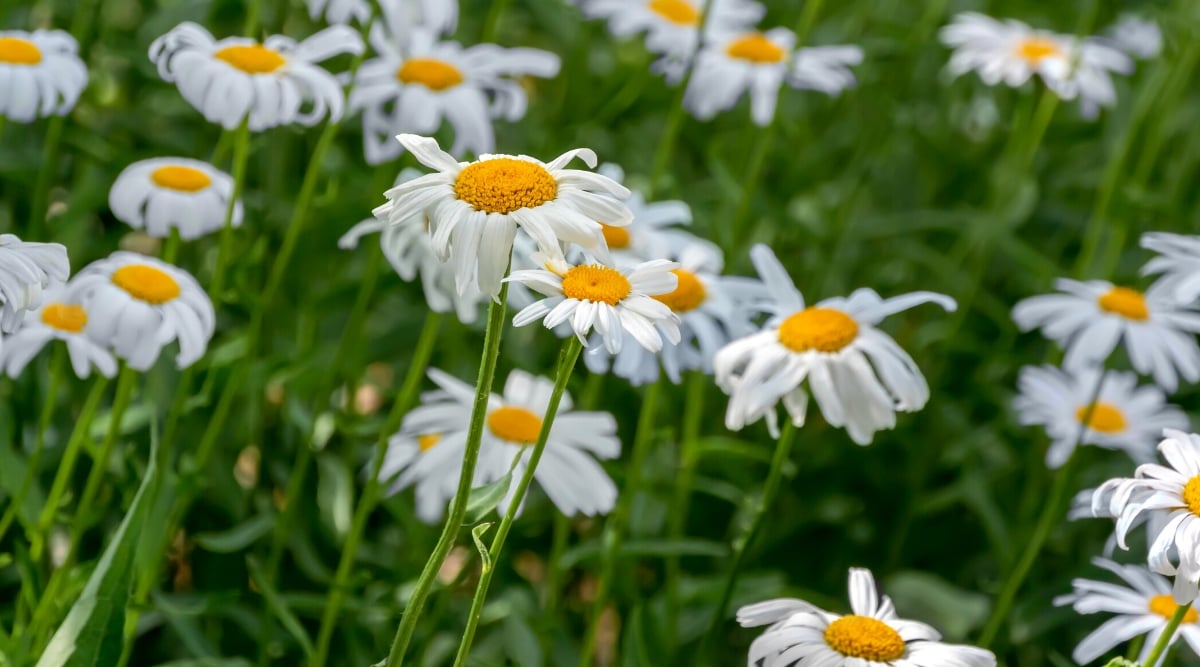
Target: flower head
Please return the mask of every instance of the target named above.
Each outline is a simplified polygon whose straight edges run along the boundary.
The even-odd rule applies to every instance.
[[[164,238],[170,236],[170,229],[177,229],[181,239],[190,240],[219,230],[223,227],[234,188],[233,179],[227,174],[202,161],[185,158],[153,158],[132,163],[120,173],[109,192],[109,205],[116,217],[136,229],[144,229],[151,237]],[[234,205],[231,225],[241,225],[243,214],[242,206],[239,200]]]
[[[73,109],[88,82],[87,67],[77,54],[78,45],[74,37],[61,30],[36,30],[32,32],[0,30],[0,81],[4,82],[4,91],[0,98],[0,116],[22,123],[30,123],[40,117],[67,114]]]
[[[1141,18],[1131,15],[1125,15],[1106,32],[1119,48],[1131,55],[1140,59],[1151,59],[1156,57],[1161,53],[1163,45],[1163,39],[1160,27],[1154,20]]]
[[[1159,253],[1142,268],[1143,275],[1160,275],[1159,279],[1154,288],[1182,303],[1194,303],[1200,296],[1200,237],[1160,232],[1151,232],[1142,235],[1140,242],[1142,247]]]
[[[11,333],[23,322],[25,310],[41,305],[43,290],[66,280],[70,273],[70,267],[66,249],[63,245],[55,243],[24,242],[13,234],[0,234],[0,332]]]
[[[118,368],[115,360],[107,348],[93,339],[89,330],[90,319],[87,310],[77,303],[62,300],[64,289],[61,285],[46,291],[44,302],[38,307],[25,312],[23,323],[15,332],[5,338],[4,345],[0,353],[0,367],[11,377],[18,377],[29,362],[49,343],[54,340],[63,341],[66,346],[73,370],[79,378],[87,378],[94,366],[103,376],[112,377]]]

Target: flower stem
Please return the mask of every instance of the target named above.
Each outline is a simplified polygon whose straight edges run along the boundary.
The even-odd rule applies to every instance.
[[[692,371],[686,382],[686,395],[681,432],[677,474],[673,497],[668,515],[668,539],[674,543],[684,538],[692,490],[699,461],[699,432],[708,377],[698,371]],[[681,573],[681,558],[674,553],[666,561],[667,628],[667,643],[670,648],[678,646],[678,620],[682,605],[679,596]]]
[[[1142,667],[1156,667],[1160,658],[1164,657],[1178,628],[1181,624],[1192,606],[1190,602],[1182,605],[1178,605],[1167,625],[1152,648]]]
[[[53,350],[49,370],[50,380],[45,393],[42,398],[43,403],[37,426],[37,430],[34,447],[26,463],[26,471],[16,494],[10,500],[10,504],[0,521],[0,542],[16,517],[18,510],[22,505],[29,488],[36,476],[44,448],[46,431],[53,416],[61,383],[61,377],[65,371],[65,350],[63,345],[56,345]]]
[[[384,667],[400,667],[433,584],[437,573],[455,541],[466,513],[468,499],[480,448],[487,408],[495,373],[507,304],[508,283],[503,283],[498,299],[490,302],[483,351],[459,482],[440,536],[423,569],[405,607]]]
[[[594,659],[596,642],[604,609],[608,602],[608,598],[624,533],[632,505],[640,489],[645,462],[654,431],[654,422],[665,379],[661,376],[647,387],[642,400],[625,482],[616,507],[606,523],[602,541],[602,564],[589,618],[589,624],[580,658],[580,667],[590,667]]]
[[[248,121],[244,121],[234,132],[234,154],[231,175],[233,182],[233,190],[228,201],[224,223],[219,236],[217,261],[212,278],[210,293],[214,301],[220,301],[226,278],[225,274],[232,250],[233,232],[232,222],[236,203],[241,197],[244,189],[249,150],[250,136]]]
[[[465,667],[482,612],[489,586],[496,569],[495,565],[502,551],[504,543],[517,513],[521,506],[545,447],[566,386],[583,346],[577,337],[571,335],[564,344],[558,363],[555,382],[540,429],[537,442],[532,451],[523,474],[514,492],[489,551],[491,566],[485,563],[476,590],[468,617],[468,621],[454,663],[455,667]]]

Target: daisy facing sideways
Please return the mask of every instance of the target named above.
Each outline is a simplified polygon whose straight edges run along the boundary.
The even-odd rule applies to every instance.
[[[925,303],[934,303],[951,312],[957,307],[952,298],[929,292],[915,292],[884,300],[871,289],[858,289],[847,298],[830,298],[809,307],[780,262],[766,245],[756,245],[750,256],[769,296],[762,309],[771,316],[761,331],[733,341],[717,352],[713,363],[717,384],[730,396],[725,419],[728,429],[738,430],[765,417],[772,432],[777,432],[776,405],[781,401],[796,426],[804,424],[810,390],[827,422],[836,427],[844,427],[854,443],[870,444],[876,431],[894,428],[897,412],[919,411],[929,399],[929,387],[911,357],[889,336],[875,327],[886,317]]]
[[[261,43],[244,37],[230,37],[218,40],[201,25],[185,21],[153,42],[148,53],[163,80],[177,85],[183,97],[209,121],[231,130],[246,121],[250,130],[256,132],[282,125],[296,124],[312,126],[328,118],[332,123],[340,119],[345,106],[342,88],[333,75],[316,64],[342,53],[359,54],[365,48],[357,32],[345,26],[331,26],[299,42],[282,35],[271,36]]]
[[[89,320],[88,312],[79,304],[60,300],[64,287],[51,288],[45,295],[45,301],[40,307],[25,312],[23,323],[15,332],[5,338],[3,347],[0,351],[0,366],[8,376],[14,378],[20,375],[29,362],[48,344],[55,340],[62,341],[66,346],[72,368],[77,376],[82,379],[90,376],[93,367],[105,377],[111,377],[116,373],[117,363],[110,351],[91,337],[88,330]]]
[[[973,647],[941,643],[941,636],[934,628],[921,622],[902,619],[897,614],[890,598],[878,593],[873,576],[867,569],[851,568],[849,578],[850,615],[839,615],[823,610],[803,600],[786,598],[771,600],[742,607],[737,611],[737,621],[744,627],[770,626],[751,645],[747,665],[755,667],[995,667],[996,659],[992,652]]]
[[[66,247],[57,243],[26,242],[11,234],[0,234],[0,331],[7,333],[15,330],[24,320],[25,310],[41,305],[43,290],[65,281],[71,272]]]
[[[437,171],[398,185],[385,192],[388,202],[372,211],[379,219],[395,223],[416,214],[427,214],[434,249],[440,259],[453,263],[458,291],[465,294],[474,282],[484,295],[496,297],[508,265],[518,227],[532,238],[544,254],[561,255],[561,243],[574,243],[586,249],[603,250],[602,224],[621,227],[630,223],[633,214],[619,201],[629,196],[629,190],[608,178],[592,172],[565,168],[576,156],[595,167],[596,156],[590,149],[574,149],[547,163],[525,155],[484,155],[474,162],[459,162],[441,149],[435,139],[402,133],[397,138],[419,162]]]
[[[1154,287],[1156,291],[1161,291],[1182,303],[1194,303],[1200,296],[1200,237],[1161,232],[1150,232],[1142,235],[1140,241],[1141,247],[1159,253],[1142,267],[1141,274],[1146,275],[1158,275],[1159,278]]]
[[[109,192],[109,205],[115,216],[135,229],[143,229],[154,238],[169,237],[171,229],[177,229],[182,240],[191,240],[219,230],[223,227],[234,188],[233,178],[205,162],[186,158],[153,158],[132,163],[120,173]],[[239,200],[234,205],[231,225],[240,227],[243,217],[242,205]]]
[[[1019,395],[1013,402],[1021,425],[1038,425],[1044,427],[1051,440],[1045,463],[1052,468],[1059,468],[1073,453],[1076,443],[1124,451],[1139,464],[1154,461],[1154,446],[1165,428],[1184,429],[1188,427],[1188,417],[1175,406],[1169,405],[1163,392],[1154,385],[1137,387],[1138,378],[1134,373],[1102,370],[1094,367],[1070,372],[1051,366],[1021,368],[1018,380]],[[1099,385],[1100,394],[1089,414],[1089,408]]]
[[[70,113],[88,83],[88,69],[78,55],[78,44],[70,34],[60,30],[10,31],[0,30],[0,90],[0,116],[21,123],[30,123],[38,118]]]
[[[1102,365],[1118,344],[1122,344],[1134,369],[1153,378],[1166,392],[1175,392],[1180,377],[1190,382],[1200,379],[1200,351],[1194,335],[1200,331],[1200,313],[1179,304],[1159,287],[1152,287],[1146,293],[1100,280],[1081,282],[1064,278],[1056,281],[1055,286],[1062,293],[1026,298],[1014,307],[1012,317],[1022,332],[1040,328],[1044,336],[1065,348],[1064,367],[1068,369]]]
[[[1171,582],[1141,565],[1122,565],[1107,559],[1099,558],[1093,560],[1093,564],[1114,574],[1122,580],[1122,584],[1078,578],[1072,581],[1073,593],[1054,598],[1055,606],[1071,605],[1076,612],[1082,614],[1108,613],[1115,615],[1103,623],[1081,641],[1072,653],[1073,660],[1080,665],[1090,664],[1134,637],[1143,636],[1144,640],[1138,661],[1143,665],[1178,607],[1171,594]],[[1200,617],[1194,609],[1188,609],[1176,633],[1169,640],[1171,645],[1182,636],[1193,652],[1200,656]]]

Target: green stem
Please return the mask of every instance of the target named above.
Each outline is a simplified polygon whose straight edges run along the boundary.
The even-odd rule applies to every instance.
[[[234,132],[234,154],[231,175],[234,182],[233,191],[228,202],[224,224],[220,232],[217,261],[212,278],[210,293],[215,302],[221,300],[226,278],[226,267],[230,260],[234,229],[232,222],[236,204],[242,196],[249,153],[250,136],[248,121],[244,121]]]
[[[66,120],[66,116],[55,116],[49,121],[39,169],[36,178],[27,231],[28,240],[38,240],[48,210],[50,190],[53,186],[57,169],[62,135]]]
[[[1164,657],[1177,630],[1192,606],[1191,602],[1178,606],[1167,625],[1148,655],[1142,667],[1156,667],[1160,659]]]
[[[386,457],[388,438],[399,428],[403,418],[415,402],[438,335],[443,315],[429,311],[399,393],[380,433],[369,475],[351,523],[351,528],[344,545],[334,579],[329,592],[322,618],[315,649],[309,663],[313,667],[325,666],[335,622],[347,591],[347,585],[357,551],[358,544],[364,532],[366,523],[379,498],[383,485],[380,475]]]
[[[1132,662],[1136,660],[1145,642],[1145,635],[1140,635],[1131,640],[1127,648],[1125,657],[1127,660]]]
[[[548,571],[544,586],[544,594],[543,607],[545,619],[555,619],[561,597],[561,592],[563,573],[560,563],[570,540],[571,526],[571,519],[564,514],[555,512],[554,519],[551,550],[547,562]]]
[[[495,572],[497,562],[516,515],[522,504],[548,440],[549,435],[568,381],[573,371],[583,345],[576,336],[570,336],[564,344],[559,360],[554,387],[542,422],[538,437],[523,474],[514,492],[489,550],[490,566],[485,563],[477,586],[468,617],[468,621],[454,663],[455,667],[465,667],[479,622],[490,583]]]
[[[490,4],[490,9],[485,20],[480,42],[485,43],[493,42],[496,36],[499,24],[500,17],[507,8],[511,4],[512,0],[493,0]]]
[[[639,415],[624,487],[621,491],[616,507],[606,523],[603,539],[602,563],[589,618],[589,624],[580,658],[580,667],[590,667],[594,659],[595,648],[602,617],[614,575],[622,541],[632,504],[639,492],[646,460],[654,434],[654,422],[665,379],[661,376],[647,387],[641,403]]]
[[[242,34],[253,39],[257,39],[256,34],[259,29],[259,19],[261,12],[261,0],[249,0],[246,4],[246,17]]]
[[[171,264],[175,264],[181,244],[181,236],[177,227],[172,227],[168,236],[163,243],[161,258],[164,262]],[[227,218],[231,218],[231,211],[227,209]]]
[[[508,283],[503,283],[498,300],[490,302],[485,338],[463,462],[457,489],[440,536],[418,579],[406,605],[384,667],[398,667],[403,664],[403,660],[439,569],[455,542],[465,516],[469,494],[478,457],[491,389],[493,383],[506,311]]]
[[[700,422],[703,416],[705,391],[709,380],[702,372],[694,371],[689,376],[686,383],[686,394],[680,442],[680,449],[674,493],[668,514],[668,539],[673,542],[681,540],[685,533],[692,491],[699,461],[699,440]],[[676,553],[666,560],[667,630],[667,643],[670,648],[678,646],[678,621],[682,605],[679,596],[680,581],[682,576],[681,559]]]
[[[26,493],[36,477],[44,447],[46,431],[53,416],[61,383],[61,377],[65,371],[66,352],[63,345],[55,345],[49,367],[50,380],[46,392],[42,398],[43,403],[37,426],[37,430],[34,447],[27,461],[25,474],[15,496],[10,499],[10,504],[0,521],[0,542],[16,517],[18,509],[22,506]]]

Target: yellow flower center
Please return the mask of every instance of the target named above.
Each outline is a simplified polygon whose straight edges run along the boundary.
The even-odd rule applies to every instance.
[[[398,80],[407,84],[421,84],[432,90],[439,91],[454,87],[462,83],[464,79],[462,72],[452,64],[441,60],[429,58],[413,58],[404,62],[395,75]]]
[[[536,444],[542,425],[542,420],[532,412],[524,408],[511,406],[505,406],[492,411],[487,418],[487,424],[489,429],[495,437],[513,443],[528,445]]]
[[[433,433],[418,436],[417,441],[420,452],[425,452],[434,447],[442,438],[441,434]]]
[[[1171,619],[1177,610],[1178,606],[1171,595],[1167,594],[1161,594],[1150,598],[1148,604],[1149,610],[1153,613],[1167,619]],[[1183,623],[1195,623],[1200,620],[1200,616],[1195,608],[1189,608],[1184,616]]]
[[[683,26],[698,26],[701,13],[697,8],[685,0],[650,0],[647,5],[650,10],[670,22]]]
[[[564,295],[574,299],[605,303],[614,307],[633,291],[629,280],[617,270],[606,266],[596,265],[582,265],[571,268],[562,278],[562,290]]]
[[[631,243],[631,234],[627,227],[618,227],[600,223],[602,233],[607,245],[611,249],[623,249],[629,247]]]
[[[672,292],[655,296],[653,298],[667,305],[673,312],[680,313],[686,312],[696,309],[706,300],[707,296],[704,284],[698,279],[694,273],[681,269],[676,269],[671,272],[678,277],[678,287]]]
[[[1120,433],[1126,430],[1127,423],[1122,411],[1117,406],[1107,403],[1101,402],[1095,404],[1086,425],[1090,429],[1101,433],[1110,434]],[[1082,425],[1089,406],[1080,406],[1076,411],[1076,418]]]
[[[1018,43],[1015,50],[1016,55],[1030,64],[1036,66],[1044,59],[1050,57],[1058,57],[1063,55],[1062,51],[1058,44],[1048,39],[1040,37],[1031,37]]]
[[[1191,478],[1185,486],[1183,492],[1183,499],[1188,509],[1195,515],[1200,516],[1200,474],[1195,477]]]
[[[151,304],[162,304],[177,298],[180,294],[180,286],[168,273],[156,267],[144,264],[130,264],[117,269],[113,274],[111,279],[114,284],[128,293],[135,298]]]
[[[0,63],[20,65],[36,65],[42,61],[42,53],[38,46],[31,41],[24,39],[12,37],[0,37]]]
[[[853,615],[839,618],[828,625],[824,633],[825,641],[831,648],[845,656],[876,662],[889,662],[903,657],[906,649],[905,642],[897,631],[885,623],[875,618]]]
[[[1118,286],[1113,288],[1098,298],[1098,305],[1103,310],[1132,320],[1143,321],[1149,319],[1150,313],[1143,294],[1133,289]]]
[[[524,208],[533,208],[555,199],[557,192],[557,182],[543,166],[533,162],[511,158],[494,158],[473,163],[462,169],[457,177],[454,187],[456,197],[482,212],[505,214]]]
[[[151,175],[151,180],[160,187],[184,192],[197,192],[205,189],[211,185],[212,180],[205,172],[192,167],[177,165],[169,165],[155,169]]]
[[[858,334],[858,326],[855,320],[841,311],[829,308],[809,307],[790,316],[781,324],[778,335],[781,344],[794,352],[805,352],[811,350],[830,353],[839,351],[854,341]]]
[[[729,43],[725,50],[730,57],[762,64],[781,62],[786,56],[785,49],[774,43],[761,33],[751,33]]]
[[[214,53],[214,57],[248,74],[264,74],[273,72],[286,64],[286,60],[280,53],[259,44],[251,45],[232,45],[223,48]]]
[[[74,333],[80,333],[86,326],[88,319],[86,311],[79,305],[56,302],[45,305],[41,312],[42,323],[59,330]]]

